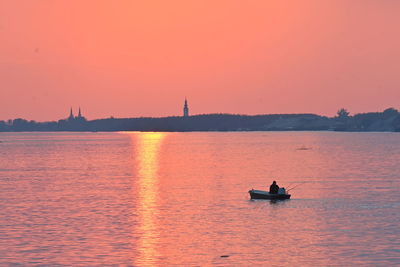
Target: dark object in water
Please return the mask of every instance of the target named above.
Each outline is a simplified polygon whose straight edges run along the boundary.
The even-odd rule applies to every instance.
[[[224,258],[226,258],[230,256],[228,255],[222,255],[219,257]]]
[[[279,200],[290,199],[291,195],[289,194],[270,194],[268,191],[256,190],[253,189],[248,191],[250,195],[251,199],[264,199],[275,200]]]
[[[305,146],[301,147],[300,147],[295,150],[310,150],[313,148],[303,147]]]

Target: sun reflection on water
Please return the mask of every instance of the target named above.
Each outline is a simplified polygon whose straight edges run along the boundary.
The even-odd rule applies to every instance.
[[[156,220],[156,217],[159,211],[157,207],[158,185],[158,179],[157,174],[159,166],[159,151],[163,140],[166,136],[166,133],[138,133],[132,138],[135,138],[138,144],[136,157],[138,165],[138,197],[139,225],[140,239],[138,245],[139,256],[136,260],[138,265],[145,263],[154,263],[158,256],[157,245],[159,238],[159,233]]]

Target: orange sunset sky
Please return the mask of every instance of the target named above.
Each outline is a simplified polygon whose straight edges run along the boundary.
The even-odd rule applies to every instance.
[[[188,98],[191,114],[214,113],[265,114],[270,113],[314,113],[333,116],[339,108],[345,107],[352,113],[383,110],[388,107],[400,108],[400,1],[394,0],[262,0],[258,1],[214,0],[164,0],[120,1],[90,0],[0,0],[0,120],[20,117],[42,121],[67,117],[71,106],[76,110],[80,105],[87,119],[92,119],[112,116],[121,117],[181,115],[184,98]]]

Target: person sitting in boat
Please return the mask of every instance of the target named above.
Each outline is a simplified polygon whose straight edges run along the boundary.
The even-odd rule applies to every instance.
[[[276,183],[276,181],[273,181],[273,182],[270,187],[269,193],[272,194],[278,194],[279,187]]]

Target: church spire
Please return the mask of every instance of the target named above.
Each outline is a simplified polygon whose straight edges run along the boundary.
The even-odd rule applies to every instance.
[[[187,100],[185,96],[185,99],[183,111],[183,115],[184,117],[188,117],[189,115],[189,110]]]
[[[82,117],[81,112],[81,108],[79,106],[78,118],[81,118]]]
[[[69,118],[69,120],[73,120],[74,118],[72,107],[71,106],[70,113],[68,120]]]

